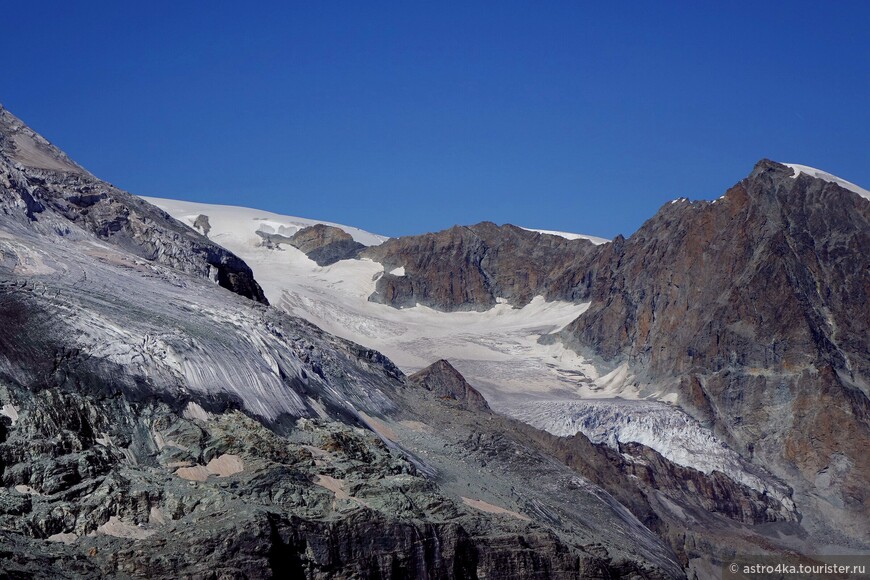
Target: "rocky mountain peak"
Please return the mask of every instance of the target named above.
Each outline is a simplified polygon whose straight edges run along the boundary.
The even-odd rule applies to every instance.
[[[79,173],[90,176],[88,172],[69,158],[66,154],[56,147],[43,137],[31,129],[7,109],[0,105],[0,155],[22,168],[49,171],[68,172]]]
[[[0,205],[24,231],[37,232],[42,235],[96,239],[113,245],[147,260],[163,264],[185,273],[211,279],[219,285],[245,297],[265,303],[266,299],[250,268],[237,256],[143,200],[93,176],[7,110],[0,111]]]
[[[586,239],[569,239],[559,236],[531,231],[508,224],[499,226],[490,221],[470,226],[457,226],[435,233],[390,239],[378,246],[366,248],[359,255],[384,264],[386,272],[399,268],[405,272],[402,276],[386,274],[379,279],[375,291],[370,300],[400,307],[422,304],[442,311],[485,310],[503,300],[519,308],[530,302],[534,296],[543,294],[547,299],[577,300],[585,293],[585,282],[575,276],[602,247]]]
[[[441,359],[409,377],[411,383],[430,391],[440,398],[456,402],[461,406],[467,409],[477,411],[490,411],[488,404],[482,395],[474,388],[466,380],[448,361]]]
[[[868,533],[865,519],[870,507],[864,496],[848,496],[870,473],[870,465],[860,448],[870,436],[868,392],[870,360],[865,341],[870,332],[870,201],[834,181],[818,178],[769,160],[761,160],[749,175],[714,202],[679,201],[666,205],[623,244],[612,244],[592,262],[591,307],[561,332],[565,341],[579,349],[590,349],[606,359],[626,363],[647,380],[676,383],[682,407],[713,425],[738,449],[748,450],[786,473],[796,467],[808,478],[800,484],[834,506],[850,506],[838,516],[849,520],[859,535]],[[823,491],[814,489],[817,469],[827,469],[836,453],[849,458],[851,469]],[[840,433],[849,433],[848,442],[834,433],[829,422],[836,415]],[[826,401],[825,413],[815,412],[820,397]],[[793,451],[783,450],[786,439]]]

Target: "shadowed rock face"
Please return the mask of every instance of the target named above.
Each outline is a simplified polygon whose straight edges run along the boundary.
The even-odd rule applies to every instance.
[[[454,401],[465,408],[472,410],[489,412],[490,408],[481,394],[469,384],[461,374],[446,360],[439,360],[428,367],[410,376],[409,380],[414,384],[424,388],[441,398]]]
[[[298,230],[287,242],[303,252],[320,266],[326,266],[341,260],[353,258],[366,246],[354,240],[352,236],[339,228],[322,224],[318,224]]]
[[[378,280],[375,292],[369,300],[402,308],[419,304],[445,311],[468,310],[484,310],[496,304],[496,298],[503,298],[516,307],[526,305],[536,294],[551,299],[577,300],[586,294],[587,281],[582,278],[592,257],[599,251],[593,243],[585,239],[570,240],[557,236],[532,232],[510,225],[498,226],[488,221],[472,226],[458,226],[436,233],[390,239],[380,245],[363,250],[359,255],[383,263],[386,272],[404,267],[404,276],[385,274]]]
[[[145,201],[94,177],[0,106],[0,207],[13,218],[38,222],[43,231],[75,236],[70,228],[78,228],[144,259],[161,263],[186,273],[211,279],[229,290],[262,303],[268,303],[249,267],[239,258]]]

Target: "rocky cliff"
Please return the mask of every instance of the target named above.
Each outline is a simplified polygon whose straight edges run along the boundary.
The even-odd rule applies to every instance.
[[[446,360],[439,360],[428,367],[410,376],[409,380],[414,384],[427,390],[444,400],[453,401],[464,408],[479,411],[490,411],[489,407],[482,395],[468,383],[462,375]]]
[[[8,219],[36,222],[41,231],[75,236],[87,233],[149,261],[154,261],[194,275],[209,278],[226,288],[243,296],[265,303],[266,299],[247,264],[233,254],[175,220],[158,208],[93,176],[0,105],[0,203]]]
[[[498,226],[488,221],[472,226],[458,226],[436,233],[391,239],[379,245],[363,250],[359,255],[384,264],[385,273],[378,281],[376,289],[370,300],[399,307],[421,304],[445,311],[487,309],[502,299],[517,307],[526,304],[536,295],[543,295],[549,299],[576,300],[586,293],[583,277],[593,256],[599,252],[597,245],[586,239],[569,240],[559,236],[534,232],[510,225]],[[389,273],[399,268],[404,272],[401,276]]]
[[[354,258],[366,246],[354,240],[352,236],[338,227],[317,224],[299,230],[287,242],[303,252],[320,266],[330,265],[340,260]]]
[[[561,333],[567,343],[592,350],[607,360],[627,361],[650,381],[673,381],[682,406],[714,427],[734,447],[761,464],[778,466],[776,471],[799,489],[809,526],[818,526],[824,536],[870,544],[870,500],[864,490],[870,478],[870,462],[863,450],[870,439],[870,370],[866,337],[870,328],[870,200],[831,182],[795,172],[788,166],[761,160],[750,175],[714,202],[677,201],[666,205],[631,238],[607,245],[592,266],[591,307]]]

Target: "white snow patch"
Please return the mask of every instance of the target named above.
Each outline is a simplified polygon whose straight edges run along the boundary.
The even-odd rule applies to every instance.
[[[522,229],[529,231],[561,237],[571,240],[580,239],[585,239],[597,245],[608,243],[610,240],[595,236],[551,230],[538,229],[519,226]]]
[[[115,516],[111,516],[107,522],[97,528],[97,533],[115,537],[140,540],[146,538],[156,533],[152,530],[144,529],[135,525],[123,522]]]
[[[162,525],[166,523],[166,517],[160,507],[152,506],[149,513],[149,522],[158,525]]]
[[[390,271],[389,274],[391,275],[400,277],[405,276],[405,270],[404,266],[401,266]]]
[[[261,242],[255,232],[274,233],[290,237],[300,229],[318,224],[322,224],[339,228],[351,235],[355,241],[368,246],[377,245],[390,238],[368,232],[358,228],[324,221],[283,215],[251,208],[173,200],[141,196],[145,200],[162,209],[177,219],[191,226],[199,215],[207,216],[211,227],[209,238],[229,249],[234,245]]]
[[[15,490],[21,494],[38,496],[41,495],[40,493],[30,486],[24,485],[19,484],[14,487]]]
[[[804,165],[787,163],[782,164],[793,169],[794,173],[791,177],[796,178],[801,172],[815,178],[834,183],[867,199],[870,199],[870,191],[827,172]]]
[[[24,132],[17,132],[12,135],[12,140],[15,146],[14,159],[25,166],[35,168],[66,172],[73,172],[80,171],[79,167],[64,159],[51,154],[48,143],[34,135]]]
[[[3,405],[2,409],[0,409],[0,415],[3,415],[11,419],[13,427],[16,424],[19,417],[18,409],[13,405],[8,403]]]
[[[230,476],[244,471],[244,462],[239,456],[231,454],[223,454],[213,459],[205,466],[209,473],[221,478]]]
[[[464,496],[461,496],[462,501],[468,506],[483,512],[493,514],[506,515],[525,521],[532,521],[529,517],[522,514],[490,503],[483,500],[469,498]]]

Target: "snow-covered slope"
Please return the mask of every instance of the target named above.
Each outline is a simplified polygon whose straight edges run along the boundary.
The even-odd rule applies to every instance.
[[[282,215],[256,209],[234,206],[207,204],[142,196],[145,200],[159,207],[180,221],[192,226],[199,215],[207,216],[213,232],[208,236],[214,241],[228,248],[232,245],[242,244],[245,248],[250,241],[259,242],[256,231],[290,237],[300,229],[318,224],[338,227],[352,236],[354,240],[366,246],[377,245],[389,238],[374,234],[357,228],[324,221]]]
[[[610,391],[596,391],[592,382],[599,377],[593,366],[561,345],[539,345],[539,336],[559,330],[582,313],[588,305],[565,302],[547,302],[539,297],[521,310],[502,303],[486,312],[441,312],[422,306],[398,310],[390,306],[367,301],[384,270],[383,265],[369,260],[346,260],[321,268],[302,252],[286,243],[277,250],[262,246],[257,231],[269,226],[272,232],[291,236],[298,228],[320,222],[253,209],[153,198],[144,198],[191,227],[200,215],[207,216],[210,225],[209,238],[235,252],[250,265],[272,304],[319,326],[329,332],[383,352],[406,372],[414,372],[441,358],[447,358],[492,401],[517,396],[557,394],[574,397],[584,392],[605,397]],[[343,229],[361,243],[376,244],[388,238],[343,225],[329,224]]]
[[[826,181],[838,184],[842,187],[851,191],[867,199],[870,199],[870,191],[866,190],[852,183],[827,172],[804,165],[785,163],[783,164],[793,169],[794,173],[793,178],[796,178],[801,173]]]
[[[521,227],[525,230],[534,232],[562,237],[570,240],[579,239],[586,239],[597,245],[608,243],[610,240],[594,236],[559,231],[539,229]]]
[[[617,450],[620,442],[637,442],[656,450],[663,456],[677,464],[709,474],[718,470],[750,488],[773,495],[780,502],[791,504],[784,487],[775,485],[759,470],[753,469],[709,430],[703,427],[694,419],[675,407],[647,401],[623,401],[615,405],[613,401],[592,400],[588,401],[548,401],[532,407],[516,406],[508,409],[512,415],[534,426],[560,436],[570,436],[580,431],[595,443],[604,443]]]

